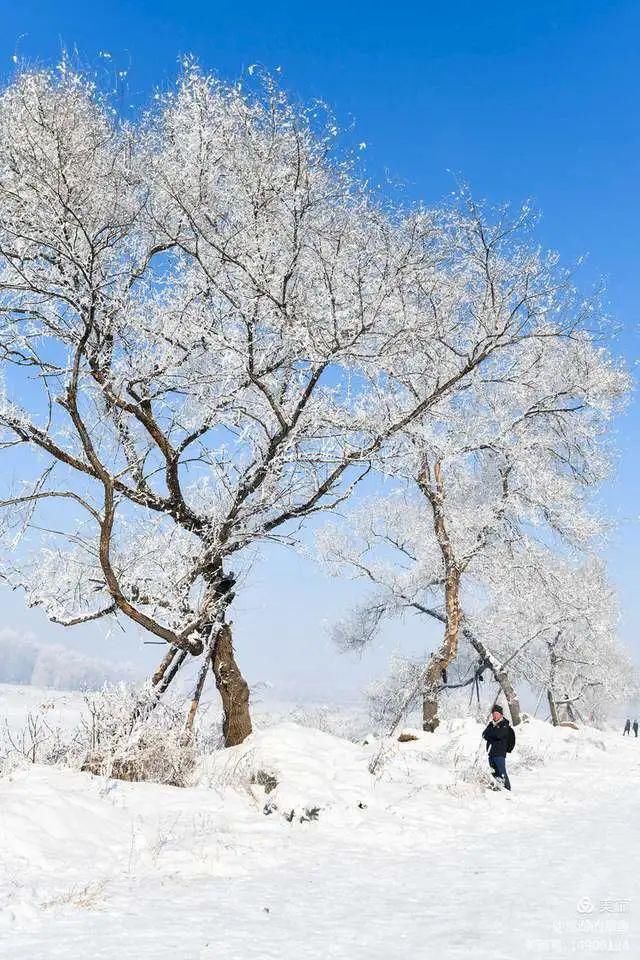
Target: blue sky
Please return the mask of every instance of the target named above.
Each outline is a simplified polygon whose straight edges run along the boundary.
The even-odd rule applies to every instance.
[[[366,166],[374,180],[388,175],[404,184],[408,196],[435,203],[456,187],[456,177],[468,181],[476,195],[496,202],[532,199],[543,216],[538,233],[542,243],[558,250],[566,262],[588,254],[579,275],[584,288],[606,278],[608,309],[622,326],[617,348],[633,368],[640,357],[640,309],[638,302],[640,198],[637,181],[640,164],[640,43],[640,4],[635,0],[537,0],[523,3],[429,2],[380,5],[359,2],[318,4],[198,2],[83,2],[22,0],[21,5],[4,1],[0,42],[0,73],[10,75],[13,56],[48,63],[57,62],[63,47],[76,51],[87,65],[103,67],[109,83],[117,71],[126,71],[119,99],[123,108],[137,107],[175,76],[178,55],[190,53],[225,78],[234,79],[253,62],[281,72],[284,85],[302,100],[320,96],[330,104],[343,124],[355,123],[353,142],[367,141]],[[321,690],[319,677],[351,687],[369,668],[346,663],[330,650],[323,633],[328,608],[342,609],[349,599],[349,589],[318,581],[315,569],[280,554],[270,566],[258,565],[254,586],[238,616],[238,626],[252,638],[238,642],[251,679],[268,678],[273,663],[263,639],[266,632],[284,628],[287,647],[294,651],[290,679],[299,671]],[[616,428],[620,465],[617,478],[604,493],[606,506],[620,524],[608,554],[623,601],[623,632],[640,661],[640,593],[636,587],[640,558],[640,509],[637,498],[640,463],[640,407],[636,398]],[[290,585],[295,576],[300,615],[311,620],[303,648],[297,642],[297,616],[280,625],[269,599]],[[51,635],[39,617],[23,615],[18,598],[7,598],[6,621]],[[114,652],[141,654],[113,639]],[[95,641],[76,633],[73,645]],[[97,56],[108,50],[111,61]]]

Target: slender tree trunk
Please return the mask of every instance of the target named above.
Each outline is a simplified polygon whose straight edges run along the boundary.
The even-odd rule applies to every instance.
[[[152,677],[153,694],[150,700],[146,703],[138,702],[132,714],[131,721],[132,725],[136,723],[142,715],[144,710],[149,712],[153,711],[177,674],[187,656],[187,650],[180,650],[176,647],[171,647],[158,666]]]
[[[156,700],[159,700],[168,688],[177,674],[187,657],[188,653],[186,650],[180,650],[177,657],[172,663],[170,667],[164,674],[163,678],[157,686],[157,695]]]
[[[557,726],[559,722],[558,712],[553,691],[549,688],[547,691],[547,695],[551,716],[551,721],[554,726]]]
[[[510,713],[512,725],[514,727],[520,724],[521,720],[521,713],[519,699],[515,690],[506,671],[499,671],[496,676],[497,681],[500,685],[505,697]]]
[[[230,625],[224,624],[219,628],[214,644],[211,660],[217,688],[221,696],[223,707],[223,730],[225,746],[229,747],[241,744],[252,731],[252,727],[249,708],[249,688],[240,671],[235,660]]]
[[[560,631],[553,642],[547,641],[550,661],[549,680],[549,685],[547,691],[547,697],[549,705],[551,717],[551,721],[554,726],[557,726],[559,722],[559,717],[555,693],[557,657],[555,650],[555,643],[560,639]]]
[[[210,651],[206,650],[203,658],[203,662],[200,668],[185,725],[185,732],[189,737],[192,733],[195,719],[208,671],[210,659]]]
[[[571,702],[568,699],[565,705],[566,712],[568,719],[572,722],[576,722],[576,716]],[[568,697],[568,694],[564,695]]]
[[[156,686],[160,683],[164,676],[166,671],[172,662],[177,652],[177,648],[172,645],[158,666],[152,677],[152,685]]]

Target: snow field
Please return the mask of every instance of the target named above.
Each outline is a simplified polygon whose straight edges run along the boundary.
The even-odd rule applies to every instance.
[[[534,720],[518,728],[518,745],[509,763],[513,794],[487,790],[479,724],[471,720],[449,721],[432,736],[413,731],[418,739],[403,744],[368,737],[366,745],[284,720],[257,730],[244,745],[203,758],[188,789],[109,780],[68,769],[25,764],[6,771],[0,782],[0,957],[15,960],[135,960],[276,960],[418,958],[523,960],[538,957],[640,957],[637,806],[640,784],[640,743],[607,731],[558,729]],[[4,687],[1,707],[11,702],[15,722],[26,697]],[[60,698],[63,715],[69,720],[76,700]]]

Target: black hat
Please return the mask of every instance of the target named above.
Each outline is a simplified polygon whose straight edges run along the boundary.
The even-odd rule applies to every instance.
[[[504,713],[503,709],[500,705],[496,704],[494,704],[491,710],[492,714],[494,712],[498,712],[502,715],[504,715]]]

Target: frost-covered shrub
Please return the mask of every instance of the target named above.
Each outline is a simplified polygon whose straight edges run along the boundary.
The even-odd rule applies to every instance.
[[[548,750],[547,745],[540,740],[526,740],[521,736],[517,743],[517,753],[514,755],[519,767],[527,769],[531,769],[542,765],[545,761]]]
[[[0,776],[23,764],[43,764],[54,765],[66,762],[76,738],[67,736],[62,729],[50,722],[48,715],[48,704],[42,704],[39,709],[29,712],[22,728],[18,730],[11,729],[6,721],[0,732]]]
[[[184,787],[190,783],[197,759],[221,747],[221,733],[219,724],[202,725],[197,734],[186,734],[184,706],[177,702],[158,701],[151,685],[138,686],[122,683],[104,687],[102,691],[85,695],[83,712],[76,728],[67,733],[48,723],[46,705],[28,715],[26,725],[19,731],[13,732],[6,728],[0,739],[0,761],[2,769],[26,762],[65,766],[102,776],[131,781],[150,781]]]
[[[138,687],[119,684],[85,697],[86,708],[81,723],[78,757],[81,770],[118,779],[134,781],[146,780],[184,787],[189,781],[195,762],[195,746],[192,738],[185,734],[184,713],[168,702],[157,703],[153,689],[149,686]]]

